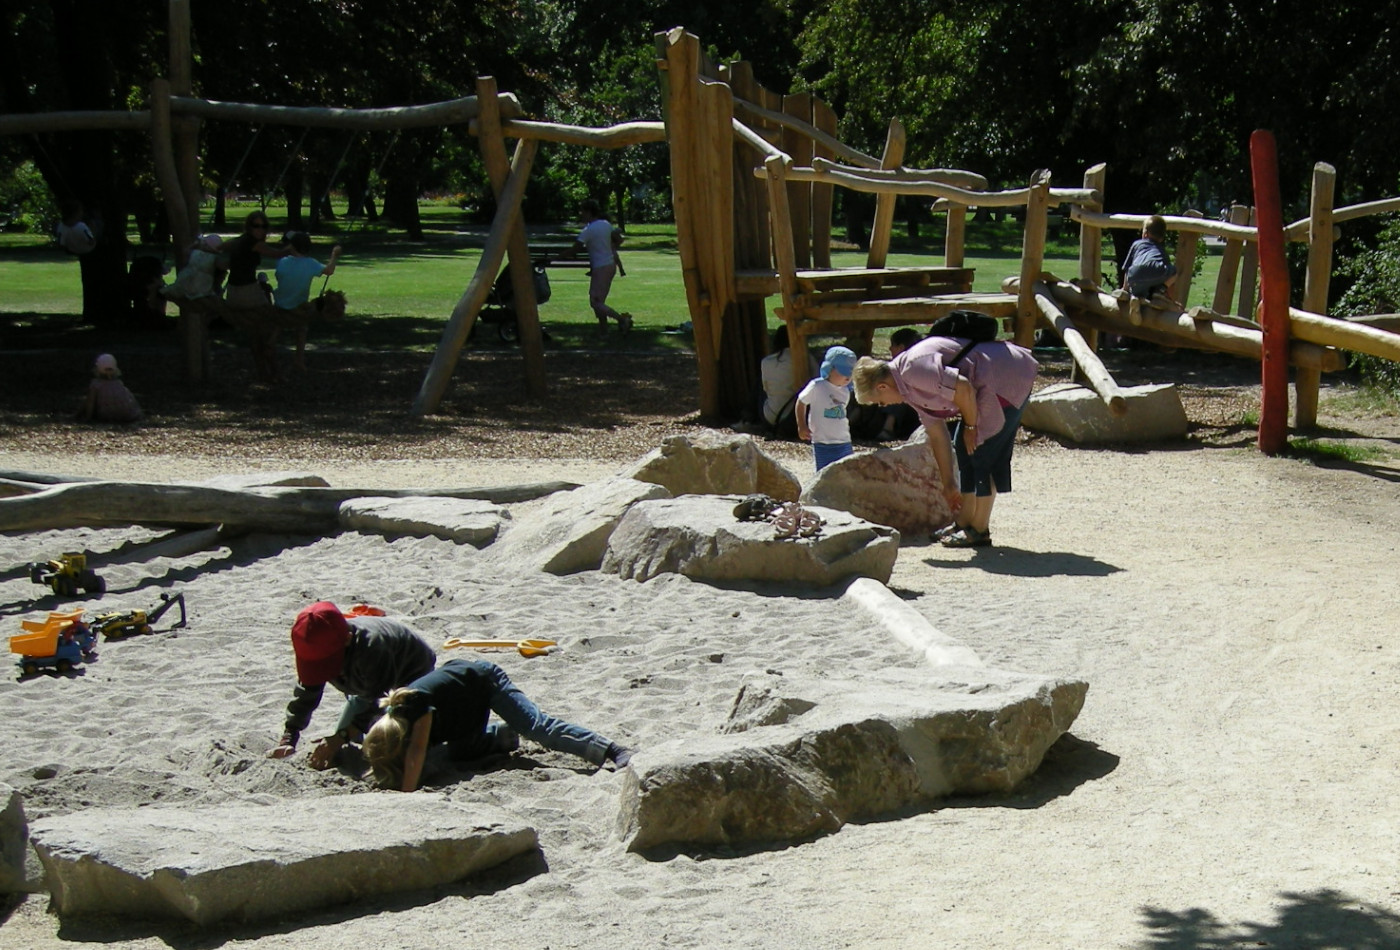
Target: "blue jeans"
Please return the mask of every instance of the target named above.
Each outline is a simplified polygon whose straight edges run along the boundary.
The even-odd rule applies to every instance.
[[[844,443],[813,443],[813,447],[816,470],[819,471],[830,464],[853,454],[853,445],[849,442]]]
[[[489,702],[490,707],[506,724],[520,735],[552,750],[573,754],[595,765],[603,765],[610,744],[609,740],[587,729],[542,713],[509,678],[503,669],[493,666],[491,674],[492,692]],[[500,727],[492,722],[481,737],[452,743],[452,755],[463,758],[477,758],[496,751]]]

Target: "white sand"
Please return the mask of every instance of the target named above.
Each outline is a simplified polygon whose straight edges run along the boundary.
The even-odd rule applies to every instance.
[[[487,800],[518,811],[539,829],[543,860],[467,886],[205,936],[183,927],[126,922],[58,923],[33,896],[0,924],[0,947],[60,948],[90,941],[112,947],[604,947],[789,948],[1378,947],[1400,945],[1400,715],[1397,560],[1400,495],[1393,473],[1358,474],[1226,449],[1133,453],[1072,451],[1043,446],[1017,456],[1016,493],[999,503],[989,552],[906,546],[891,583],[937,626],[1004,668],[1086,678],[1091,688],[1082,716],[1033,780],[1014,797],[952,800],[926,813],[855,827],[800,846],[649,860],[622,852],[613,834],[618,778],[536,749],[495,773],[438,772],[433,783],[461,802]],[[69,813],[89,803],[196,802],[360,791],[359,780],[260,757],[277,735],[292,676],[285,629],[297,607],[317,597],[377,602],[436,640],[449,634],[551,636],[568,648],[547,659],[494,655],[544,708],[642,746],[719,724],[745,669],[864,671],[914,662],[832,601],[715,590],[674,577],[640,585],[600,576],[500,578],[481,570],[479,554],[443,543],[344,536],[319,541],[258,537],[195,558],[110,567],[105,607],[151,607],[161,590],[178,586],[190,599],[190,630],[103,645],[101,659],[76,679],[0,680],[0,780],[24,789],[31,815]],[[607,462],[453,462],[364,466],[323,473],[338,485],[496,484],[557,478],[585,481],[613,470]],[[158,473],[125,468],[121,459],[56,458],[7,455],[5,468],[166,480],[215,474],[210,462],[169,460]],[[75,545],[101,550],[131,532],[72,531],[0,538],[0,567]],[[41,591],[24,577],[4,576],[0,598],[13,616]],[[337,707],[328,698],[311,730],[328,728]],[[222,470],[299,468],[283,459]]]

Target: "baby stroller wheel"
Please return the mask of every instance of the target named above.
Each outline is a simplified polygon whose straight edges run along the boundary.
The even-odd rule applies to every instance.
[[[506,343],[513,344],[517,343],[519,338],[519,329],[517,319],[512,315],[498,323],[498,335],[501,341]]]

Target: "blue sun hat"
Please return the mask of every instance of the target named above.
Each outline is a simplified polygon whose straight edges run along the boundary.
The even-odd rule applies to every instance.
[[[820,368],[820,375],[822,379],[829,379],[832,370],[848,378],[852,375],[857,358],[856,354],[850,349],[844,346],[837,345],[829,348],[826,353]]]

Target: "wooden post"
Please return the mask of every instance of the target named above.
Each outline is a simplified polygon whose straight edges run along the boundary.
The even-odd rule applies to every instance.
[[[523,357],[525,390],[527,397],[537,399],[546,395],[547,383],[544,365],[543,341],[527,237],[522,216],[518,216],[510,225],[507,242],[513,303],[519,329],[519,343]],[[477,121],[478,146],[497,201],[501,201],[511,168],[501,127],[497,82],[492,76],[477,77],[476,88],[479,110]]]
[[[1244,241],[1232,238],[1226,241],[1211,309],[1218,313],[1229,313]],[[1250,217],[1250,208],[1240,205],[1233,205],[1230,210],[1229,223],[1243,226],[1248,224]]]
[[[968,207],[958,203],[948,202],[946,209],[947,218],[945,235],[944,266],[951,268],[962,268],[965,260],[965,226]]]
[[[1308,260],[1302,310],[1326,315],[1333,255],[1333,212],[1336,172],[1330,164],[1318,162],[1313,171],[1309,227]],[[1320,371],[1299,369],[1295,374],[1295,429],[1304,430],[1316,427],[1321,376]]]
[[[198,147],[199,119],[192,116],[173,117],[172,124],[174,157],[186,210],[187,225],[191,236],[199,232],[200,207],[203,191],[200,179]],[[192,65],[192,33],[189,0],[170,0],[168,25],[170,91],[173,96],[188,97],[193,95]],[[177,268],[187,263],[191,242],[176,242],[174,250]]]
[[[1238,295],[1238,306],[1236,312],[1239,316],[1252,320],[1254,317],[1258,279],[1258,242],[1246,242],[1241,262]],[[1252,208],[1248,223],[1257,228],[1257,215]]]
[[[1199,238],[1195,232],[1177,231],[1176,278],[1173,287],[1173,293],[1183,308],[1189,307],[1189,298],[1198,248]],[[1186,217],[1202,218],[1203,214],[1197,210],[1187,210],[1182,215]]]
[[[1035,285],[1041,278],[1047,234],[1049,194],[1051,174],[1048,169],[1036,170],[1030,178],[1025,217],[1025,226],[1014,338],[1016,343],[1029,348],[1034,345],[1035,332],[1040,312],[1035,296]]]
[[[1102,266],[1102,255],[1103,235],[1102,229],[1081,221],[1080,230],[1079,278],[1096,288],[1101,287],[1103,282]],[[1106,181],[1106,164],[1099,163],[1086,170],[1083,179],[1084,188],[1095,190],[1102,196],[1104,192]],[[1087,211],[1098,213],[1103,211],[1102,197],[1098,201],[1086,203],[1083,207]]]
[[[814,268],[831,269],[831,244],[834,185],[815,183],[811,187],[812,261]],[[835,137],[838,129],[837,117],[830,105],[818,99],[812,101],[812,122],[816,128]],[[830,149],[820,144],[815,144],[812,156],[831,158],[833,154]]]
[[[678,250],[696,347],[701,418],[717,419],[722,415],[718,361],[714,351],[709,292],[704,282],[700,248],[706,238],[703,228],[703,178],[698,171],[696,154],[699,147],[700,127],[699,83],[700,51],[698,38],[679,27],[655,36],[663,93],[663,107],[671,158],[672,206],[677,228]]]
[[[875,214],[871,229],[867,262],[869,268],[885,268],[890,243],[897,195],[890,193],[880,193],[877,197]],[[901,122],[895,117],[890,122],[880,168],[888,170],[897,169],[903,164],[906,145],[906,132]]]
[[[736,407],[725,405],[735,400],[726,399],[723,370],[723,330],[737,296],[735,276],[733,134],[733,93],[726,82],[702,82],[698,91],[701,108],[697,155],[704,170],[703,193],[706,197],[704,226],[709,240],[701,267],[710,295],[712,352],[720,364],[721,412],[726,414]]]
[[[1122,416],[1128,412],[1127,402],[1116,382],[1075,325],[1061,307],[1048,287],[1038,280],[1033,288],[1034,299],[1039,310],[1061,338],[1070,352],[1075,366],[1081,369],[1091,388],[1097,393],[1114,415]]]
[[[1265,130],[1255,130],[1250,139],[1251,167],[1257,212],[1261,283],[1261,322],[1263,329],[1262,376],[1262,401],[1258,439],[1259,449],[1270,456],[1286,449],[1287,435],[1289,328],[1289,287],[1284,245],[1282,213],[1278,182],[1276,145],[1273,135]]]
[[[788,328],[794,381],[800,386],[806,383],[809,370],[807,356],[806,333],[802,327],[797,299],[796,266],[786,183],[786,157],[774,155],[765,160],[770,212],[770,223],[775,261],[783,302],[782,315]]]
[[[788,181],[789,205],[791,213],[790,222],[795,258],[799,267],[807,268],[812,266],[811,220],[812,216],[812,187],[810,183],[799,181]],[[814,141],[800,131],[785,128],[783,149],[797,166],[810,166],[814,151]],[[783,96],[783,112],[810,124],[812,117],[812,97],[805,93]]]
[[[170,104],[170,83],[158,77],[152,84],[151,117],[151,139],[155,174],[165,201],[167,219],[175,246],[188,249],[193,240],[174,156]],[[207,360],[207,320],[202,309],[180,306],[179,328],[184,356],[185,375],[188,382],[198,384],[205,380]]]
[[[521,139],[517,145],[508,179],[499,199],[489,236],[472,279],[449,318],[431,364],[412,408],[412,415],[422,416],[436,411],[445,393],[461,351],[466,342],[476,318],[489,293],[503,262],[511,230],[518,224],[520,206],[538,144],[534,139]]]

